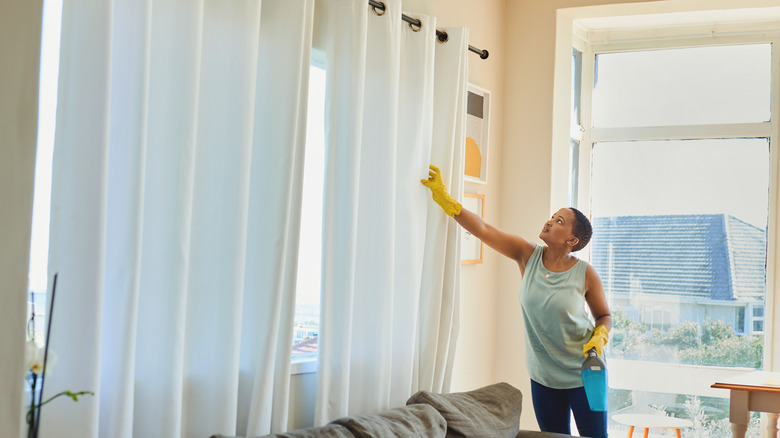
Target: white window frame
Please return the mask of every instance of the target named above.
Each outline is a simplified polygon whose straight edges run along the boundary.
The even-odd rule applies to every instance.
[[[590,213],[591,156],[594,143],[606,141],[711,138],[768,138],[770,147],[769,217],[767,235],[767,278],[764,314],[764,370],[780,371],[780,324],[773,324],[776,315],[780,315],[777,285],[780,269],[775,253],[778,249],[778,170],[780,166],[778,150],[778,119],[780,115],[780,27],[779,23],[717,23],[645,28],[628,28],[593,31],[579,27],[578,19],[676,12],[668,9],[681,6],[665,4],[614,5],[563,9],[558,11],[555,65],[553,134],[551,185],[551,205],[564,205],[567,201],[572,172],[568,165],[571,123],[571,47],[582,51],[581,124],[584,129],[579,151],[578,206],[586,214]],[[753,43],[772,43],[771,108],[771,122],[722,125],[700,125],[692,126],[593,129],[591,111],[595,54],[664,48],[674,48]],[[645,364],[610,358],[610,386],[614,388],[720,397],[728,397],[723,392],[709,388],[716,380],[745,373],[747,369],[673,364]],[[745,0],[743,7],[750,7],[751,0]],[[589,250],[580,256],[590,258]],[[691,8],[703,8],[694,4]],[[672,380],[668,376],[680,376]]]
[[[749,308],[749,324],[750,334],[764,334],[766,330],[766,323],[765,316],[766,309],[765,305],[755,304],[751,304],[747,307]],[[754,323],[757,322],[762,322],[762,330],[756,330]],[[756,316],[754,313],[757,308],[762,310],[761,316]]]

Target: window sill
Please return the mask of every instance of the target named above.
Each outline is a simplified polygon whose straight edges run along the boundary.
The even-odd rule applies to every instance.
[[[653,362],[608,358],[607,366],[609,370],[609,388],[665,393],[676,393],[711,397],[728,398],[728,393],[721,389],[712,389],[711,385],[725,378],[735,377],[755,370],[750,368],[725,367]]]
[[[292,358],[290,373],[291,375],[304,374],[309,374],[316,373],[318,368],[318,363],[316,353],[311,355],[297,355]]]

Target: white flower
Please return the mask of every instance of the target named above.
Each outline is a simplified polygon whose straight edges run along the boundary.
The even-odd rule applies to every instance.
[[[32,340],[28,340],[26,343],[25,352],[25,363],[26,369],[28,369],[36,375],[41,375],[43,371],[45,350]],[[51,350],[49,349],[46,367],[46,376],[50,375],[54,365],[57,360],[57,355]]]

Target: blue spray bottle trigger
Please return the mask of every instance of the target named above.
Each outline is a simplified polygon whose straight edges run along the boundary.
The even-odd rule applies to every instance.
[[[607,398],[608,386],[606,365],[598,355],[595,348],[588,351],[588,356],[584,361],[582,365],[582,373],[583,385],[585,390],[589,405],[592,411],[607,411]]]

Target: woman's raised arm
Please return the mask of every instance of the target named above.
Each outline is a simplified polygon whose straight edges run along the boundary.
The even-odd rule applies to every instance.
[[[521,237],[501,230],[485,222],[482,218],[466,209],[448,194],[441,177],[439,169],[431,164],[428,179],[420,181],[431,190],[434,201],[441,206],[445,213],[452,217],[467,231],[498,252],[516,261],[523,267],[535,248],[533,244]]]
[[[460,214],[454,216],[454,219],[466,230],[490,247],[503,255],[508,257],[516,261],[524,267],[526,262],[535,249],[535,245],[520,236],[502,231],[486,222],[480,217],[474,213],[466,209],[461,209]]]

